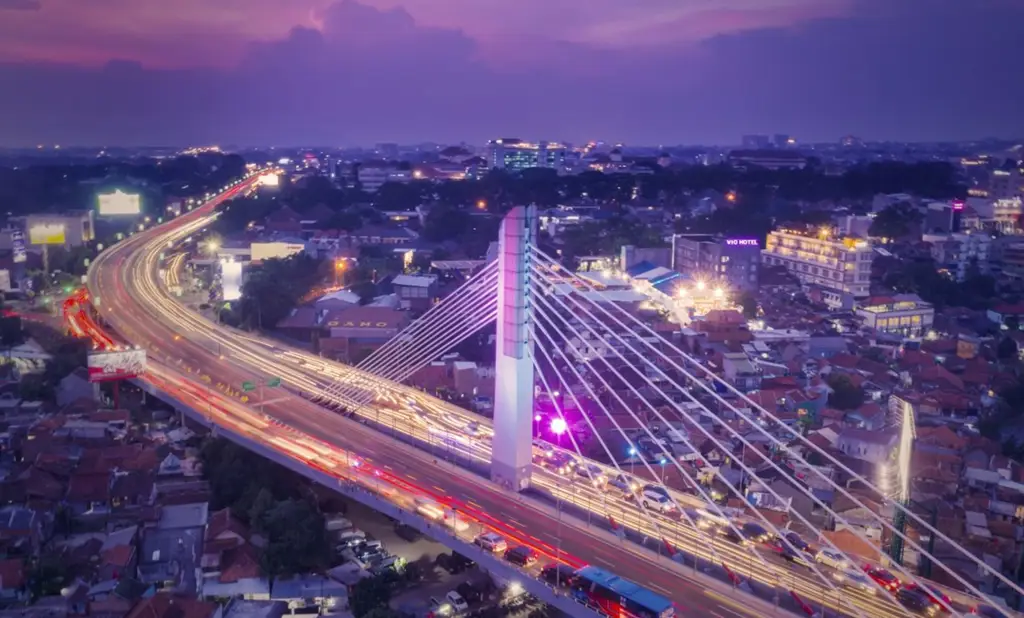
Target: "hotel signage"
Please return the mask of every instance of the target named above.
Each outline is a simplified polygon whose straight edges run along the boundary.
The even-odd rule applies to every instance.
[[[726,239],[724,243],[728,246],[751,246],[756,247],[760,245],[757,239]]]

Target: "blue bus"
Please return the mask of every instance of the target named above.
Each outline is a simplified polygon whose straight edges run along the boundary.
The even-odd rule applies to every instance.
[[[624,579],[606,570],[591,565],[578,570],[572,585],[574,594],[577,599],[588,602],[599,607],[602,612],[613,618],[672,618],[675,613],[675,606],[669,599],[635,583]]]

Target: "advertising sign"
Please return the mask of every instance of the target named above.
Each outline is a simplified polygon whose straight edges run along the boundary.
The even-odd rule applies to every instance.
[[[25,238],[24,233],[19,230],[12,232],[12,247],[13,263],[23,263],[27,260],[27,256],[25,244]]]
[[[64,245],[66,242],[66,226],[62,223],[41,223],[31,226],[28,231],[30,244],[35,245]]]
[[[221,283],[223,300],[227,302],[233,301],[241,298],[242,276],[242,266],[241,262],[221,260]]]
[[[12,287],[10,271],[5,269],[0,271],[0,291],[4,292],[8,292],[12,291]]]
[[[92,352],[88,354],[88,370],[90,382],[101,382],[133,378],[143,374],[146,369],[146,350],[127,350],[112,352]]]
[[[139,195],[126,193],[116,189],[113,193],[99,194],[97,198],[98,202],[98,214],[101,216],[120,216],[124,215],[135,216],[140,214],[141,210],[141,201]]]
[[[264,174],[259,177],[259,182],[262,186],[271,187],[277,187],[280,183],[280,179],[279,175],[272,173],[267,173],[269,174]]]

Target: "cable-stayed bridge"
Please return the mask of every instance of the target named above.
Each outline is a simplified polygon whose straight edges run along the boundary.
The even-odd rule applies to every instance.
[[[487,525],[558,560],[596,564],[681,601],[682,614],[708,615],[706,605],[721,604],[705,594],[703,604],[677,591],[682,581],[666,578],[663,560],[691,569],[694,581],[723,581],[734,612],[762,603],[817,614],[863,616],[916,614],[895,601],[886,581],[856,574],[866,557],[846,555],[823,534],[805,540],[846,564],[838,570],[813,560],[771,513],[754,508],[728,509],[713,495],[717,490],[746,501],[745,487],[763,476],[791,479],[793,466],[815,477],[815,483],[862,506],[877,527],[898,538],[978,598],[983,594],[886,515],[877,514],[808,458],[812,456],[857,479],[920,534],[934,534],[947,557],[955,553],[1012,589],[1017,585],[950,540],[868,479],[861,478],[812,442],[718,378],[586,280],[565,269],[536,245],[532,209],[518,207],[506,218],[501,233],[499,258],[354,369],[279,344],[214,325],[177,303],[159,281],[160,254],[208,224],[210,213],[201,209],[151,233],[137,235],[100,256],[90,273],[89,287],[102,317],[126,341],[144,345],[182,379],[167,388],[185,390],[213,382],[238,384],[254,375],[281,378],[290,392],[281,403],[265,402],[258,413],[271,424],[305,436],[306,464],[320,466],[329,455],[309,455],[314,443],[343,444],[350,472],[349,451],[380,461],[387,476],[389,466],[407,468],[402,492],[435,480],[435,500],[458,499],[463,518],[502,519]],[[493,423],[400,383],[494,320],[497,324],[496,393]],[[753,455],[736,459],[742,482],[699,454],[705,442],[728,454],[739,447]],[[652,418],[662,427],[681,427],[672,437],[698,456],[698,467],[678,461],[663,436],[650,429]],[[556,445],[534,440],[538,399],[551,408]],[[970,598],[931,593],[928,607],[955,615],[969,613]],[[439,451],[468,468],[488,466],[492,482],[429,461]],[[791,485],[837,523],[844,520],[808,486],[794,480]],[[932,585],[910,569],[894,562],[888,570],[904,584]],[[602,462],[588,459],[574,429],[584,427],[595,440]],[[685,491],[668,490],[655,481],[672,471]],[[788,519],[816,532],[807,516],[789,507]],[[623,469],[620,449],[656,455],[635,458]],[[323,409],[322,405],[358,418],[378,432]],[[234,402],[221,404],[235,419],[247,414]],[[411,450],[391,445],[381,432],[420,448]],[[760,485],[781,504],[789,503],[767,482]],[[873,541],[850,527],[867,544]],[[639,554],[633,542],[647,545]]]

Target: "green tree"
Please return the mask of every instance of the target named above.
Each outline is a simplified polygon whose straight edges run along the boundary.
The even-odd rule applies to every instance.
[[[263,524],[268,540],[263,556],[263,566],[266,573],[274,577],[321,571],[328,567],[331,556],[330,544],[325,529],[324,519],[312,504],[304,500],[289,499],[277,503],[274,507],[264,513]]]
[[[921,222],[922,218],[921,214],[909,205],[901,203],[888,207],[877,213],[869,228],[869,235],[876,237],[882,237],[894,239],[902,238],[910,234],[913,227]]]
[[[1011,337],[1003,337],[999,342],[997,349],[997,357],[1001,360],[1012,360],[1018,358],[1018,345]]]
[[[252,504],[248,511],[248,517],[250,526],[253,531],[262,534],[265,528],[264,519],[267,513],[274,508],[276,502],[270,490],[265,487],[261,487]]]
[[[828,396],[828,405],[839,410],[853,410],[858,408],[863,404],[865,397],[863,390],[859,387],[855,385],[847,375],[841,373],[830,375],[826,378],[827,385],[834,391]]]
[[[432,208],[425,217],[423,229],[423,238],[432,242],[441,242],[454,240],[465,233],[471,227],[470,215],[465,211],[457,207],[438,205]]]
[[[736,300],[737,304],[741,306],[743,314],[748,320],[752,320],[757,317],[758,309],[758,302],[756,296],[752,293],[748,291],[741,292]]]
[[[378,575],[361,580],[353,587],[349,599],[350,608],[355,618],[364,618],[375,610],[386,608],[391,597],[393,584],[396,578],[395,574],[390,570]]]

